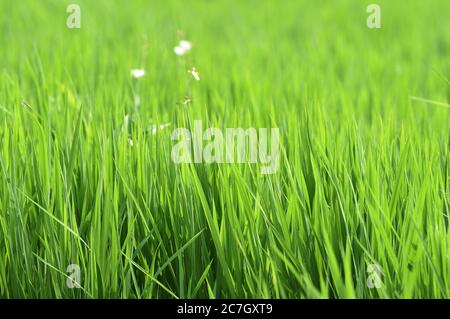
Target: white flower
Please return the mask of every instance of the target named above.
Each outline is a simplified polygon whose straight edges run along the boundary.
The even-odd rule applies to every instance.
[[[200,79],[199,74],[195,67],[192,67],[192,69],[188,70],[188,74],[189,72],[193,77],[195,80],[199,81]]]
[[[179,44],[179,48],[180,47],[188,51],[192,48],[192,44],[189,41],[185,40],[181,40]]]
[[[142,77],[146,74],[145,70],[141,69],[134,69],[132,70],[131,71],[131,75],[135,78],[137,79]]]
[[[192,103],[192,99],[189,97],[185,97],[185,98],[182,102],[181,100],[181,104],[186,105],[190,103],[191,101]]]
[[[171,125],[171,123],[167,123],[159,125],[159,129],[161,130]],[[156,134],[158,129],[158,126],[157,125],[153,125],[152,128],[152,134]]]
[[[186,54],[186,50],[179,46],[178,46],[174,48],[174,51],[176,55],[181,56],[185,54]]]
[[[182,56],[186,54],[191,50],[192,46],[192,45],[189,41],[185,40],[181,40],[178,45],[174,49],[175,54],[179,55],[177,56]]]

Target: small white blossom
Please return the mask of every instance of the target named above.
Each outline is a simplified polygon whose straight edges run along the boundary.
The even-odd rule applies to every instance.
[[[179,48],[180,47],[188,51],[192,48],[192,44],[189,41],[185,40],[181,40],[179,44]]]
[[[159,129],[161,130],[171,125],[171,123],[167,123],[159,125]],[[153,125],[152,128],[152,134],[156,134],[158,129],[158,126],[157,125]]]
[[[131,75],[135,78],[137,79],[142,77],[146,74],[145,70],[141,69],[134,69],[132,70],[131,71]]]
[[[182,56],[186,54],[191,50],[192,46],[192,45],[189,41],[185,40],[181,40],[178,45],[174,49],[175,54],[179,55],[177,56]]]
[[[189,72],[197,82],[198,81],[200,80],[199,74],[195,67],[192,67],[192,69],[188,70],[188,74]]]
[[[181,104],[186,105],[192,102],[192,99],[190,97],[186,97],[181,103]]]
[[[181,56],[185,54],[186,53],[185,49],[182,48],[178,46],[174,48],[174,51],[176,55]]]

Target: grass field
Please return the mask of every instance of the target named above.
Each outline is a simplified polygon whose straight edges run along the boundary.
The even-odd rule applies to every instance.
[[[0,297],[5,298],[375,298],[448,298],[450,294],[450,106],[450,1],[373,1],[381,6],[382,29],[369,29],[366,24],[368,1],[352,0],[318,1],[219,0],[215,1],[73,0],[1,1],[0,11]],[[195,120],[201,120],[204,126],[221,128],[280,128],[279,170],[274,174],[262,174],[257,164],[175,164],[171,157],[173,129],[181,127],[190,128]],[[66,6],[77,2],[81,9],[81,29],[68,29]],[[186,56],[176,56],[174,49],[181,39],[192,42],[192,49]],[[80,267],[80,289],[69,287],[73,263]],[[367,284],[375,278],[374,267],[379,267],[380,289]],[[146,75],[137,79],[130,75],[131,69],[145,69]],[[195,66],[201,81],[196,81],[187,71]]]

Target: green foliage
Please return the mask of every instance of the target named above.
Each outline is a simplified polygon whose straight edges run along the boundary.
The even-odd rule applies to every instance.
[[[66,28],[66,6],[75,1],[0,1],[0,252],[0,298],[161,298],[165,297],[248,298],[448,298],[450,294],[449,218],[450,210],[450,109],[444,105],[450,98],[450,25],[448,1],[378,1],[382,10],[382,29],[367,29],[367,1],[311,1],[207,1],[81,0],[81,29]],[[196,119],[211,127],[279,127],[281,136],[280,168],[275,175],[260,175],[259,164],[174,164],[171,158],[171,130],[177,127],[189,127]],[[367,288],[367,265],[375,263],[382,267],[382,289]],[[81,265],[81,289],[68,289],[66,268],[70,264]],[[180,39],[190,40],[194,46],[188,56],[178,57],[172,51]],[[143,68],[148,74],[140,79],[132,79],[130,69]],[[187,70],[195,66],[202,80],[192,81]],[[152,134],[153,125],[172,124]],[[411,96],[442,102],[439,106]],[[192,102],[183,104],[187,96]]]

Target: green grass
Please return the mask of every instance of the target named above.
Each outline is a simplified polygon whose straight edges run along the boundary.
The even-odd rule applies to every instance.
[[[111,1],[0,1],[0,224],[0,297],[39,298],[197,298],[269,298],[448,298],[450,294],[450,108],[450,32],[450,1],[262,1],[162,1],[127,0]],[[196,119],[211,127],[279,127],[281,140],[280,168],[275,175],[261,175],[258,164],[173,164],[171,133],[175,127],[186,127]],[[373,30],[366,28],[366,6],[375,2],[382,7],[382,29]],[[73,2],[81,4],[81,29],[66,28],[66,6]],[[176,30],[183,30],[194,47],[187,57],[177,57],[172,50],[179,40]],[[68,264],[80,264],[82,289],[69,289],[66,284]],[[382,289],[367,288],[368,264],[380,264]],[[139,80],[131,79],[130,69],[145,68],[148,74]],[[195,65],[202,80],[192,82],[186,70]],[[151,135],[151,126],[171,122],[170,127]],[[193,103],[180,104],[188,95]],[[141,97],[137,108],[135,97]]]

